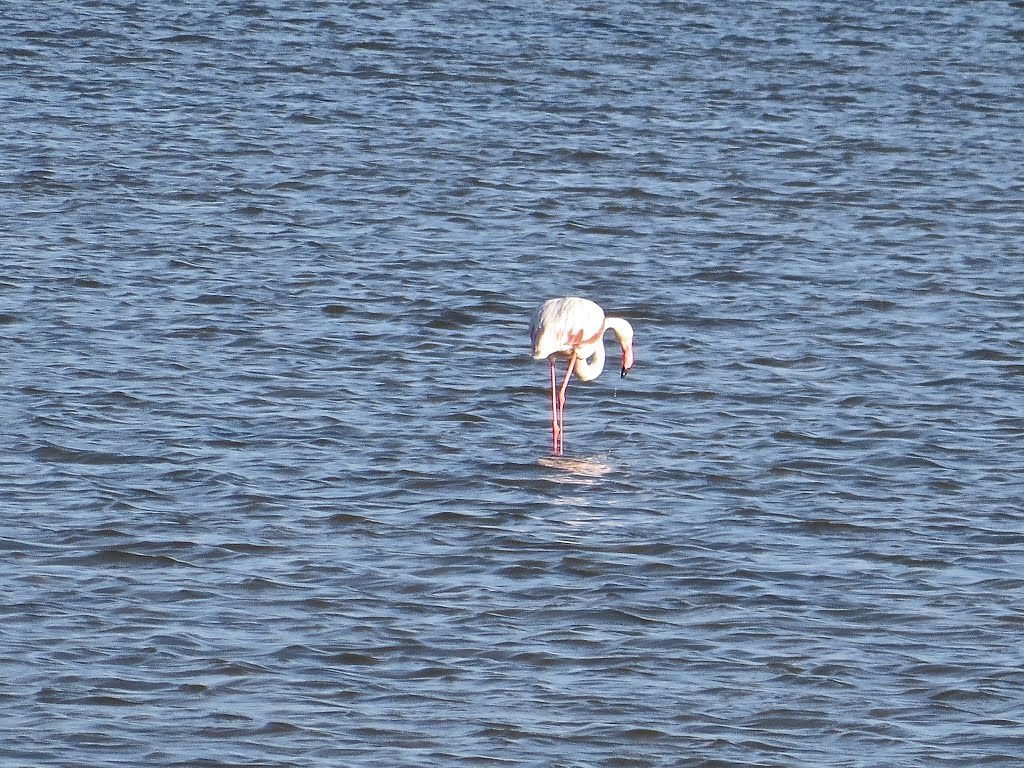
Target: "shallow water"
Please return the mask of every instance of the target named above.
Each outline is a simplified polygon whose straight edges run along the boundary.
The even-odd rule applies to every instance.
[[[1024,119],[1024,10],[1020,3],[923,3],[910,9],[816,2],[499,5],[270,3],[27,4],[11,10],[1,38],[7,127],[0,139],[0,332],[5,358],[0,654],[1,755],[13,765],[112,765],[1017,766],[1024,751],[1024,513],[1022,501],[1024,230],[1020,128]],[[569,387],[565,458],[551,458],[546,365],[529,359],[528,317],[543,297],[588,295],[637,328],[636,369]]]

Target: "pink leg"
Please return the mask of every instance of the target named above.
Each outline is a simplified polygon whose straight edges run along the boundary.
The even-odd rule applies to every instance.
[[[558,423],[559,427],[558,436],[558,443],[555,451],[557,455],[562,455],[564,447],[564,416],[565,394],[573,369],[577,356],[575,349],[570,357],[565,377],[558,394]]]
[[[556,397],[556,375],[555,358],[551,355],[550,360],[551,405],[552,423],[552,452],[558,453],[559,435],[559,422]]]

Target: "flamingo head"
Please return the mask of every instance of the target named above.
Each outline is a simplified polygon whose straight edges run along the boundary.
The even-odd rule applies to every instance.
[[[634,364],[633,347],[632,341],[631,339],[627,346],[623,346],[622,357],[621,378],[624,378],[633,365]]]

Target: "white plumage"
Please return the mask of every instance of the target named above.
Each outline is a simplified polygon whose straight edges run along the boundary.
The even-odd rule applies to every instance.
[[[613,331],[622,349],[622,362],[621,375],[624,377],[633,364],[633,328],[623,318],[607,317],[601,307],[592,301],[577,297],[564,297],[547,300],[535,311],[531,324],[532,355],[534,359],[548,358],[550,362],[552,397],[552,449],[560,456],[564,445],[564,411],[565,391],[573,371],[583,381],[593,380],[602,372],[605,362],[604,334],[608,329]],[[564,381],[556,391],[555,357],[568,357],[569,361]]]

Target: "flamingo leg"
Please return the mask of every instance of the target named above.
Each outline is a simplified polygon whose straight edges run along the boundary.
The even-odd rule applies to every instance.
[[[557,455],[562,455],[564,447],[564,416],[565,394],[577,357],[577,353],[574,349],[570,357],[565,377],[558,393],[558,436],[557,445],[554,450]]]
[[[558,453],[559,437],[560,430],[556,396],[556,368],[554,354],[550,358],[551,407],[552,421],[552,452]]]

